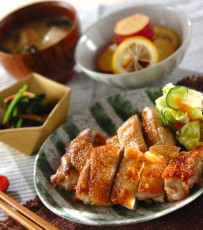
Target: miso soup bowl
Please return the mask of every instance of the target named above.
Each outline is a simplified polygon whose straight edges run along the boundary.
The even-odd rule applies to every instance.
[[[75,10],[70,4],[66,2],[56,1],[48,1],[44,2],[40,2],[25,6],[11,13],[4,18],[0,22],[0,62],[8,73],[15,78],[19,79],[24,77],[28,75],[29,73],[34,72],[38,73],[51,79],[62,83],[66,83],[73,74],[73,66],[75,65],[74,56],[74,52],[75,46],[79,38],[80,34],[80,28],[78,18]],[[2,46],[6,40],[9,32],[13,31],[27,23],[53,16],[54,17],[64,17],[69,18],[72,22],[71,28],[64,37],[58,42],[44,49],[38,51],[34,53],[22,54],[17,54],[7,53],[3,50]]]
[[[170,73],[178,66],[185,54],[189,46],[191,38],[191,22],[187,14],[177,8],[162,4],[144,4],[142,5],[137,5],[114,12],[105,16],[91,26],[81,37],[77,45],[75,54],[76,62],[85,74],[96,81],[104,83],[111,86],[128,89],[151,86],[159,84],[164,80],[166,80]],[[142,13],[146,15],[150,18],[153,25],[158,25],[167,27],[174,30],[178,33],[181,43],[178,49],[168,57],[162,61],[150,67],[137,71],[121,74],[105,73],[99,72],[96,63],[100,54],[108,44],[111,44],[114,36],[114,26],[119,20],[136,13]]]

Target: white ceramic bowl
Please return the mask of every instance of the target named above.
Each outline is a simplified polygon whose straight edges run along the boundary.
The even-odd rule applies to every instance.
[[[158,82],[160,82],[172,72],[182,59],[190,43],[191,33],[191,21],[185,13],[178,9],[170,6],[158,4],[146,4],[144,5],[139,5],[124,9],[108,15],[104,17],[91,26],[81,37],[76,47],[75,56],[76,63],[87,75],[97,81],[105,83],[109,85],[124,88],[136,88],[150,85],[154,85]],[[140,71],[123,74],[110,74],[98,72],[96,69],[96,61],[99,52],[111,42],[113,37],[113,29],[117,21],[134,13],[143,13],[150,17],[152,24],[165,26],[175,30],[178,34],[181,40],[181,45],[174,53],[164,60],[153,66]]]

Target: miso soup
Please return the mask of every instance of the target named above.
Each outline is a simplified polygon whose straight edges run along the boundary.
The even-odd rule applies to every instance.
[[[2,44],[1,50],[8,53],[18,54],[33,53],[34,53],[39,50],[44,49],[58,42],[63,38],[64,38],[72,26],[72,22],[71,19],[65,18],[52,17],[50,18],[46,18],[34,21],[26,24],[16,30],[9,33],[7,38],[4,44]]]

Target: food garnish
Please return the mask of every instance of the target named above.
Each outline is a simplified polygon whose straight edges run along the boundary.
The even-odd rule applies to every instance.
[[[120,44],[121,42],[127,38],[134,36],[143,36],[151,40],[153,39],[155,33],[149,17],[143,14],[139,13],[132,15],[124,18],[118,21],[114,28],[114,36],[115,42],[116,44]]]
[[[45,95],[44,93],[40,94],[38,94],[27,91],[28,87],[29,86],[25,85],[15,94],[9,96],[4,99],[4,104],[7,109],[2,121],[1,127],[2,129],[9,128],[14,128],[27,127],[38,126],[42,125],[53,108],[55,104],[53,103],[48,103],[45,99]]]
[[[154,25],[153,28],[155,32],[155,36],[154,36],[153,40],[156,40],[158,38],[162,38],[166,39],[170,42],[172,46],[174,51],[178,48],[180,44],[180,40],[177,33],[173,30],[163,26]]]
[[[180,85],[175,86],[171,83],[170,83],[163,87],[163,95],[156,100],[156,106],[162,117],[162,122],[163,120],[164,125],[170,127],[173,131],[178,142],[186,148],[186,150],[192,150],[196,146],[203,145],[203,117],[202,113],[203,107],[203,97],[202,93],[184,86],[178,86]]]
[[[142,123],[139,119],[137,114],[134,114],[118,127],[114,136],[108,137],[103,136],[103,134],[88,128],[80,132],[66,147],[66,151],[61,160],[61,164],[56,171],[56,173],[50,177],[51,183],[55,186],[63,187],[67,192],[74,189],[75,193],[72,202],[81,201],[85,204],[106,206],[113,205],[121,205],[129,209],[135,210],[138,204],[149,201],[160,202],[170,202],[184,200],[190,193],[191,189],[201,182],[203,169],[202,165],[203,153],[203,144],[202,140],[203,136],[203,117],[202,113],[203,107],[203,97],[202,93],[184,86],[176,85],[169,83],[162,88],[163,95],[155,101],[157,107],[145,107],[142,111]]]
[[[112,70],[112,61],[113,55],[116,49],[117,45],[116,44],[112,44],[108,46],[102,53],[99,57],[98,61],[98,65],[99,69],[103,71],[104,72],[111,72]]]
[[[114,28],[114,42],[107,47],[103,51],[100,55],[97,61],[97,65],[99,70],[103,72],[108,73],[120,74],[129,72],[138,71],[151,66],[165,59],[173,53],[178,48],[180,44],[180,40],[177,33],[173,30],[164,26],[152,25],[150,18],[146,15],[139,13],[128,16],[122,19],[117,22]],[[144,61],[140,58],[140,54],[143,54],[143,51],[146,51]],[[140,41],[137,40],[142,40],[142,44],[140,47]],[[132,42],[131,38],[137,41]],[[136,49],[133,47],[138,47]],[[123,53],[123,48],[125,50]]]
[[[119,45],[115,52],[113,56],[112,62],[112,66],[113,72],[117,74],[131,72],[141,70],[145,68],[149,67],[155,64],[159,61],[159,54],[156,47],[155,46],[150,40],[145,38],[146,37],[139,36],[135,36],[126,39]]]
[[[164,38],[160,38],[162,37],[154,39],[154,41],[153,42],[157,49],[159,54],[159,62],[165,59],[173,53],[174,51],[173,47],[171,43],[168,39]]]
[[[3,175],[0,175],[0,191],[1,191],[5,192],[8,188],[9,184],[9,181],[7,177]]]
[[[94,130],[86,129],[80,132],[66,147],[66,152],[61,159],[61,164],[58,168],[55,174],[50,177],[51,183],[55,186],[63,187],[67,192],[71,190],[75,191],[72,202],[81,201],[85,204],[105,206],[114,205],[121,205],[129,209],[135,210],[141,200],[140,206],[144,201],[165,202],[170,202],[185,199],[189,194],[190,190],[201,181],[203,152],[203,146],[196,146],[190,151],[182,151],[176,142],[171,129],[163,125],[161,114],[155,107],[145,107],[142,112],[142,124],[140,121],[137,114],[133,115],[124,122],[117,130],[114,136],[110,137],[106,137]],[[177,86],[170,85],[163,90],[168,92]],[[189,94],[195,95],[197,92],[190,92]],[[178,91],[178,95],[182,95],[182,91]],[[187,102],[187,97],[182,100]]]

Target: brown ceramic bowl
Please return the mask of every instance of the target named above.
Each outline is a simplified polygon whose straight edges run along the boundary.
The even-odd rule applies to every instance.
[[[0,61],[3,66],[8,73],[12,76],[18,79],[22,78],[31,72],[35,72],[45,76],[53,80],[64,83],[72,76],[73,72],[73,67],[75,63],[74,58],[74,50],[80,34],[79,22],[76,13],[74,9],[70,4],[66,2],[54,1],[48,2],[41,2],[29,5],[19,9],[10,14],[0,21]],[[7,38],[8,31],[12,31],[26,23],[52,16],[55,17],[68,17],[72,22],[72,26],[63,39],[56,43],[44,49],[38,51],[34,53],[19,54],[15,54],[7,53],[3,51],[2,46]]]

